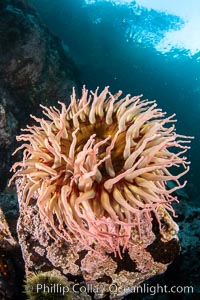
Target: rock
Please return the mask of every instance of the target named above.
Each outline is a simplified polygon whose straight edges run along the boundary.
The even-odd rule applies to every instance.
[[[20,216],[18,222],[18,236],[25,263],[26,278],[32,277],[35,272],[57,271],[61,276],[65,276],[80,293],[82,289],[93,299],[102,299],[107,296],[110,299],[123,299],[124,296],[131,293],[135,287],[144,281],[154,276],[165,272],[168,266],[178,254],[180,249],[177,237],[177,232],[178,228],[168,213],[161,207],[159,213],[161,216],[163,227],[163,231],[162,236],[159,232],[158,225],[155,219],[151,232],[148,234],[144,228],[141,228],[142,232],[142,239],[139,237],[138,230],[132,228],[132,237],[128,244],[127,249],[122,254],[122,258],[116,256],[107,249],[97,245],[93,249],[87,249],[74,236],[72,244],[60,238],[55,241],[53,238],[54,233],[41,222],[36,202],[37,194],[26,209],[21,199],[21,194],[19,191],[18,196],[20,208]]]
[[[18,284],[19,282],[17,276],[17,272],[15,264],[18,258],[19,251],[19,246],[15,239],[12,237],[8,224],[2,211],[0,207],[0,299],[3,300],[11,300],[15,297],[19,296],[20,292]],[[18,267],[19,269],[19,264]]]
[[[12,235],[16,240],[17,238],[16,226],[19,215],[19,210],[17,198],[16,193],[14,190],[10,189],[5,189],[5,191],[0,193],[0,206],[3,212],[10,229]]]
[[[182,200],[178,206],[176,210],[178,215],[177,219],[180,229],[179,235],[181,247],[181,252],[178,258],[177,262],[174,267],[176,270],[172,269],[172,273],[180,274],[176,277],[176,282],[173,284],[184,286],[191,286],[193,289],[193,296],[200,293],[200,283],[199,279],[200,267],[200,259],[199,261],[200,253],[200,234],[199,230],[200,226],[200,208],[192,205],[191,201]]]
[[[0,45],[0,136],[1,143],[0,148],[0,192],[5,188],[7,179],[9,176],[9,171],[10,167],[13,163],[10,158],[12,152],[16,134],[19,132],[20,127],[24,127],[30,113],[38,109],[40,103],[54,105],[61,99],[67,99],[71,93],[73,86],[77,86],[78,78],[76,67],[69,54],[63,49],[62,42],[48,30],[46,26],[42,24],[35,10],[27,1],[19,0],[7,0],[9,1],[0,0],[0,30],[1,34]]]
[[[4,214],[0,207],[0,248],[3,249],[12,249],[15,245],[16,247],[17,243],[12,236],[7,222],[4,215]]]
[[[17,129],[18,123],[11,111],[9,111],[7,104],[7,94],[1,86],[0,87],[0,141],[1,139],[0,148],[0,192],[5,187],[7,180],[7,175],[10,167],[9,162],[11,154],[11,146],[15,141],[15,136],[17,132]]]
[[[12,97],[9,104],[17,114],[23,108],[20,116],[27,114],[26,108],[30,111],[34,104],[37,104],[43,101],[57,102],[60,98],[63,99],[71,94],[72,86],[76,85],[76,70],[75,65],[69,55],[64,50],[62,46],[62,42],[45,27],[40,20],[35,10],[24,1],[16,0],[10,1],[0,1],[1,5],[0,18],[0,29],[2,33],[0,45],[0,53],[1,57],[0,68],[0,74],[1,82],[12,95]]]

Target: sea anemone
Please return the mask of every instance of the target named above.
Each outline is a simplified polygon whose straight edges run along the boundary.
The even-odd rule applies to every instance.
[[[12,169],[15,173],[11,179],[20,178],[18,190],[26,210],[34,194],[35,203],[39,210],[40,217],[50,235],[55,239],[62,238],[72,243],[75,238],[81,241],[86,249],[95,249],[95,245],[99,245],[108,251],[113,252],[121,257],[121,249],[125,250],[130,239],[134,228],[142,239],[143,227],[149,233],[152,229],[152,219],[157,220],[160,232],[162,231],[161,215],[158,211],[161,207],[174,213],[171,203],[178,200],[173,192],[185,186],[186,180],[182,185],[178,179],[189,171],[188,160],[183,154],[190,148],[186,143],[190,142],[191,137],[175,134],[174,115],[165,118],[165,113],[158,109],[155,101],[141,100],[142,95],[132,97],[128,95],[121,99],[122,90],[112,95],[107,86],[99,95],[98,88],[88,96],[88,90],[83,86],[81,99],[77,100],[74,88],[71,98],[71,103],[67,108],[64,103],[58,102],[61,106],[61,110],[53,106],[48,108],[41,105],[45,119],[30,115],[39,125],[35,126],[28,126],[16,140],[24,142],[16,151],[23,149],[23,160],[14,164]],[[178,174],[168,171],[172,167],[182,167]],[[168,188],[166,181],[174,181],[176,187]]]

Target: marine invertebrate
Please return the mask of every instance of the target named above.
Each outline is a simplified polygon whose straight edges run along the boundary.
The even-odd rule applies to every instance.
[[[60,300],[68,300],[72,299],[72,294],[69,281],[63,276],[54,272],[40,272],[29,277],[25,280],[25,292],[28,299],[29,300],[33,300],[44,299],[51,300],[55,299]]]
[[[41,105],[43,112],[47,119],[31,116],[40,125],[28,126],[16,140],[24,142],[16,151],[23,149],[23,160],[14,164],[12,168],[15,173],[11,179],[21,178],[18,191],[22,196],[26,208],[35,192],[35,201],[38,206],[41,219],[50,235],[54,238],[63,238],[72,243],[72,236],[75,236],[82,241],[86,248],[93,248],[99,244],[107,250],[121,255],[121,247],[125,250],[130,239],[132,228],[136,228],[140,236],[142,231],[150,232],[152,228],[152,218],[155,217],[162,232],[160,207],[175,213],[170,203],[178,199],[171,194],[176,190],[182,188],[187,183],[180,184],[179,178],[189,171],[189,163],[184,155],[189,147],[186,143],[190,142],[190,137],[176,134],[174,128],[174,115],[165,118],[165,113],[158,109],[155,101],[141,100],[142,95],[133,97],[127,95],[120,100],[121,91],[113,95],[107,86],[99,95],[97,89],[88,96],[88,90],[83,86],[81,99],[77,100],[74,89],[69,107],[60,102],[61,110],[54,107],[47,108]],[[183,168],[178,174],[174,175],[168,170],[172,167],[179,167]],[[168,189],[165,183],[169,180],[173,180],[177,184],[174,188]]]

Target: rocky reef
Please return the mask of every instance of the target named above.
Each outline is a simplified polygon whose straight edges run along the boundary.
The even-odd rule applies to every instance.
[[[41,220],[37,206],[33,198],[31,204],[25,209],[24,205],[19,192],[20,216],[18,222],[18,236],[25,263],[26,278],[31,278],[36,272],[45,272],[50,271],[59,276],[65,276],[69,281],[69,291],[74,292],[75,296],[82,298],[83,296],[82,292],[87,295],[87,299],[124,299],[124,296],[133,292],[136,286],[148,279],[152,277],[163,273],[178,254],[180,249],[177,234],[178,227],[164,208],[159,214],[162,215],[162,222],[164,229],[162,234],[159,233],[158,226],[155,219],[152,232],[148,235],[145,228],[141,229],[143,238],[141,239],[136,228],[132,230],[132,236],[121,258],[103,247],[97,245],[96,250],[86,250],[84,246],[79,240],[74,237],[72,243],[68,243],[62,239],[56,241],[50,236],[46,227]]]
[[[0,190],[4,189],[6,184],[6,180],[11,163],[10,158],[13,147],[13,143],[15,143],[15,137],[21,127],[23,127],[31,112],[38,110],[40,103],[47,104],[55,104],[61,99],[67,99],[71,93],[73,86],[77,86],[79,80],[76,66],[69,54],[64,49],[62,45],[62,41],[52,34],[48,29],[41,21],[35,9],[25,1],[19,0],[10,0],[8,1],[0,0],[0,30],[1,34],[0,41],[0,132],[1,139],[0,152],[1,153],[0,160],[0,178],[1,176]]]
[[[200,208],[193,207],[186,194],[179,195],[180,204],[174,204],[178,216],[175,223],[165,210],[160,211],[165,229],[165,235],[160,234],[156,220],[154,220],[151,234],[141,241],[137,232],[133,231],[130,243],[123,255],[122,259],[103,248],[101,257],[91,250],[85,250],[82,244],[76,239],[72,245],[62,240],[55,242],[47,232],[40,219],[37,206],[35,206],[33,200],[28,208],[28,218],[24,218],[24,209],[20,193],[16,194],[15,184],[8,188],[6,186],[10,175],[9,170],[14,161],[11,155],[15,146],[15,137],[18,133],[20,128],[26,124],[30,113],[39,114],[39,104],[54,105],[58,100],[67,101],[72,90],[72,86],[79,86],[79,77],[76,65],[71,58],[69,53],[64,50],[61,41],[49,31],[47,27],[42,23],[36,11],[27,1],[19,0],[0,0],[0,130],[0,239],[0,299],[4,300],[21,299],[26,299],[24,291],[24,279],[26,278],[29,285],[41,280],[37,275],[55,278],[59,284],[65,284],[73,292],[68,294],[69,298],[60,299],[134,299],[151,299],[149,292],[143,293],[134,292],[134,287],[147,285],[174,286],[192,286],[195,292],[191,294],[183,293],[180,299],[197,299],[200,292],[199,277],[200,235],[199,237],[200,215]],[[167,300],[174,298],[169,294],[162,295],[156,299]],[[179,233],[177,223],[180,229]]]
[[[16,225],[19,213],[18,204],[14,185],[8,189],[7,182],[10,175],[10,168],[14,161],[12,157],[13,148],[15,148],[16,136],[21,128],[26,124],[30,113],[37,111],[40,103],[54,105],[61,99],[67,99],[72,90],[72,87],[79,85],[79,77],[77,68],[69,53],[63,47],[62,41],[53,34],[48,29],[42,22],[36,11],[28,1],[18,0],[0,0],[0,105],[0,206],[2,209],[0,216],[0,299],[12,299],[17,296],[21,299],[25,299],[25,295],[21,294],[24,274],[24,264],[21,253],[20,246],[17,242],[17,238]],[[12,231],[13,240],[7,238]]]

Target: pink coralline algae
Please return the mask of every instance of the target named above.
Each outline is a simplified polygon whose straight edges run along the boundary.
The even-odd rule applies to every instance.
[[[169,213],[175,215],[172,205],[172,201],[178,201],[173,192],[187,185],[185,180],[182,184],[178,180],[189,171],[189,162],[184,155],[189,148],[188,144],[192,138],[175,133],[174,115],[166,117],[164,112],[157,107],[156,101],[141,100],[142,95],[133,97],[127,95],[121,99],[121,90],[113,95],[107,86],[100,94],[97,87],[95,92],[90,93],[83,87],[81,99],[77,100],[74,89],[71,98],[71,102],[68,107],[63,103],[59,102],[61,110],[54,107],[49,108],[42,106],[44,118],[32,117],[39,125],[28,126],[16,140],[24,142],[16,151],[23,149],[23,160],[14,164],[12,169],[15,173],[11,179],[18,179],[17,187],[20,205],[19,235],[27,261],[27,270],[34,269],[30,264],[31,259],[28,254],[29,246],[24,242],[27,234],[38,241],[37,255],[45,256],[56,267],[60,266],[63,274],[71,273],[75,276],[82,274],[84,280],[96,280],[100,278],[109,278],[109,282],[120,280],[125,275],[133,284],[137,284],[148,278],[165,270],[167,265],[174,258],[169,249],[169,243],[177,255],[179,249],[176,236],[178,230]],[[162,248],[168,247],[168,257],[162,262],[155,258],[155,242]],[[132,262],[133,271],[120,269],[120,262],[126,258],[126,262]],[[55,249],[59,252],[60,263],[57,256],[53,258],[51,246],[47,245],[49,240]],[[174,188],[168,188],[167,181],[174,181]],[[171,167],[179,169],[174,175],[170,171]],[[85,252],[82,259],[77,254]],[[62,251],[67,255],[64,262]],[[40,232],[36,230],[36,225],[40,228]],[[136,273],[140,274],[136,280]],[[111,267],[106,269],[106,264]]]

